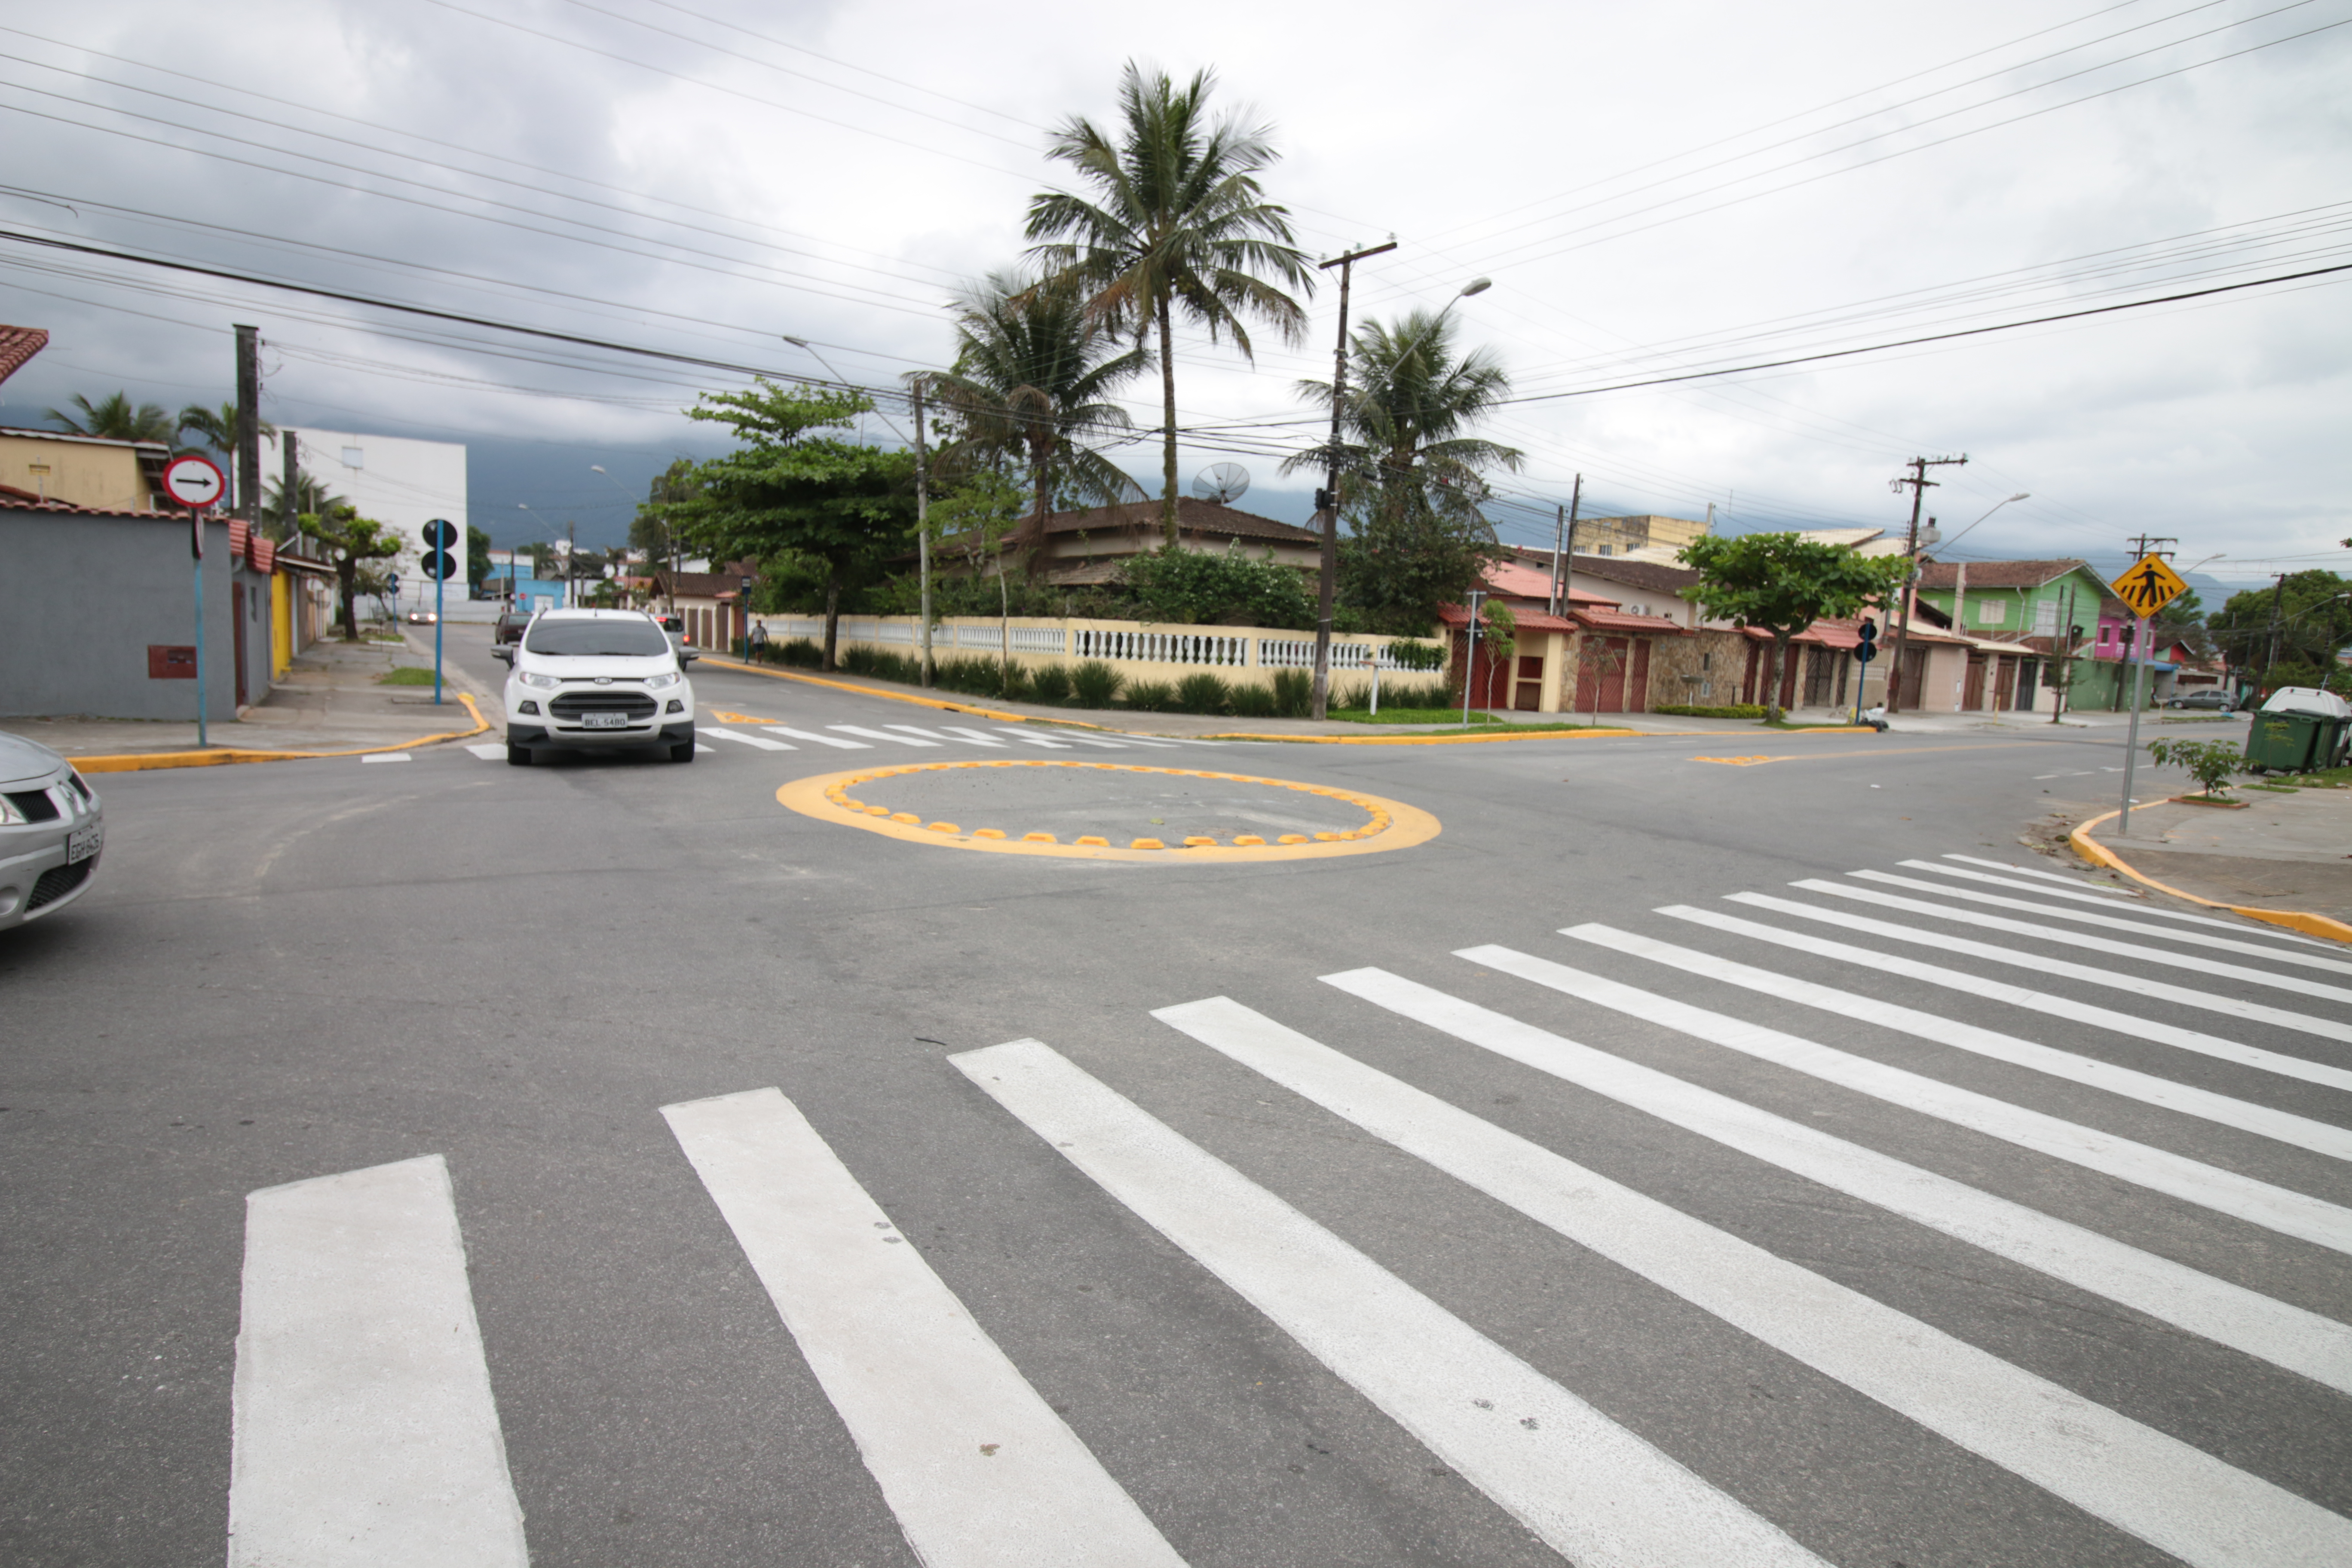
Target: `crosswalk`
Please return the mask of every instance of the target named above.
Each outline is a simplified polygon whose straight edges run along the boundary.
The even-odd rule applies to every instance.
[[[870,725],[838,723],[814,728],[748,721],[702,725],[698,733],[763,751],[789,751],[809,747],[846,751],[883,749],[892,746],[923,749],[974,747],[989,750],[1025,747],[1053,751],[1174,749],[1191,745],[1221,746],[1223,742],[1119,734],[1114,737],[1084,734],[1069,730],[1043,730],[1016,726],[980,727],[943,724],[926,727],[905,723]]]
[[[2079,1292],[2197,1356],[2233,1355],[2308,1393],[2334,1426],[2270,1436],[2340,1447],[2352,1413],[2352,1099],[2342,950],[2021,864],[1950,854],[1561,927],[1554,933],[1316,976],[1324,1003],[1263,1009],[1223,994],[1157,1008],[1135,1026],[1209,1098],[1247,1079],[1474,1194],[1853,1402],[1813,1401],[1787,1421],[1895,1420],[1923,1458],[1906,1481],[1925,1508],[1951,1454],[2075,1509],[2130,1562],[2151,1551],[2200,1568],[2312,1568],[2352,1563],[2352,1517],[2266,1458],[2263,1424],[2286,1418],[2249,1393],[2224,1442],[2157,1399],[2116,1395],[2164,1365],[2080,1372],[1843,1277],[1801,1237],[1698,1212],[1663,1160],[1675,1140],[2042,1282],[2040,1293]],[[1148,1108],[1171,1080],[1117,1084],[1035,1037],[948,1057],[1018,1147],[1078,1179],[1053,1202],[1110,1205],[1213,1281],[1532,1537],[1570,1563],[1625,1568],[1873,1562],[1789,1488],[1756,1488],[1588,1386],[1584,1363],[1465,1304],[1444,1279],[1308,1212],[1312,1197],[1249,1174]],[[656,1108],[920,1563],[944,1568],[1199,1562],[1185,1513],[1092,1450],[982,1322],[1017,1320],[1019,1300],[961,1300],[896,1214],[862,1186],[817,1123],[776,1087]],[[231,1563],[520,1564],[526,1554],[444,1163],[436,1156],[323,1177],[250,1195],[234,1415]],[[1568,1107],[1631,1131],[1643,1158],[1609,1167],[1573,1142],[1527,1134],[1463,1103],[1461,1088],[1489,1060],[1530,1072]],[[2281,1292],[2255,1261],[2290,1256],[2322,1289]],[[1968,1180],[1937,1154],[1957,1136],[1990,1152]],[[1552,1309],[1565,1326],[1602,1309],[1570,1290]],[[2159,1222],[2184,1215],[2213,1245],[2186,1247]],[[1413,1055],[1374,1049],[1402,1026],[1428,1047]],[[1906,1493],[1872,1504],[1898,1533]],[[1724,1385],[1698,1396],[1741,1406],[1747,1389]],[[383,1462],[384,1433],[422,1435]],[[1994,1191],[2008,1166],[2035,1179]]]

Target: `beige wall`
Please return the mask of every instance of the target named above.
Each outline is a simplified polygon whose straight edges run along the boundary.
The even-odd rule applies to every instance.
[[[150,510],[152,496],[140,468],[138,449],[127,444],[88,442],[0,433],[0,483],[51,499],[112,510]]]

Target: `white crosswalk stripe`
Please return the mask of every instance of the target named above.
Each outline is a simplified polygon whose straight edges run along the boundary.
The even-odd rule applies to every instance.
[[[526,1568],[528,1554],[476,1318],[446,1163],[435,1155],[261,1190],[249,1194],[233,1401],[228,1561],[231,1568]]]
[[[2295,976],[2277,974],[2240,964],[2166,951],[2007,918],[1952,905],[1935,903],[1818,879],[1808,879],[1790,884],[1803,889],[2097,952],[2152,963],[2170,968],[2234,979],[2341,1002],[2352,1002],[2352,990]]]
[[[1464,1322],[1299,1211],[1152,1118],[1038,1042],[1030,1039],[950,1058],[973,1081],[1074,1165],[1227,1285],[1557,1551],[1591,1568],[1819,1563],[1820,1560],[1773,1526]]]
[[[2119,903],[2116,889],[2054,887],[1926,860],[1911,859],[1899,862],[1900,866],[1967,879],[1980,883],[2090,904],[2126,909],[2135,916],[2210,927],[2232,931],[2250,938],[2267,939],[2268,942],[2318,947],[2318,941],[2275,928],[2261,929],[2212,917],[2154,907],[2144,903]],[[2275,948],[2258,945],[2257,951],[2271,952]],[[2049,905],[2032,906],[2047,912]]]
[[[2209,948],[2265,958],[2273,961],[2352,975],[2352,963],[2317,954],[2284,951],[2273,943],[2226,938],[2151,925],[2145,921],[2070,909],[1967,889],[1954,888],[1867,868],[1849,874],[1860,879],[1980,904],[2021,911]]]
[[[941,742],[852,724],[830,724],[827,729],[845,734],[858,736],[872,741],[886,741],[907,746],[936,748]]]
[[[2207,1163],[1758,1025],[1499,946],[1463,949],[1458,956],[1885,1101],[2337,1251],[2352,1253],[2352,1210]]]
[[[483,743],[466,745],[465,750],[478,758],[485,760],[503,760],[506,754],[506,747],[501,743]]]
[[[1016,742],[1046,749],[1071,749],[1066,742],[1047,738],[1042,735],[1013,728],[999,726],[997,732],[1010,737]]]
[[[2095,882],[2040,868],[2021,868],[2003,862],[1960,853],[1948,853],[1941,858],[2007,873],[2011,876],[2034,879],[2038,885],[2056,884],[2075,890],[2105,896],[2108,900],[2135,908],[2145,903],[2146,896],[2141,890]]]
[[[700,734],[727,740],[764,751],[792,751],[797,749],[785,742],[721,726],[709,725],[701,727]]]
[[[820,745],[839,749],[873,749],[868,742],[820,733],[781,725],[763,726],[769,732]]]
[[[1743,891],[1726,895],[1727,900],[1898,942],[1928,947],[1947,955],[1968,955],[2099,985],[2341,1041],[2352,1042],[2352,1025],[2090,965],[1811,905],[1769,894]]]
[[[2352,1129],[2336,1126],[1952,1019],[1780,974],[1599,924],[1564,929],[1562,934],[1732,984],[1793,1000],[1846,1016],[2082,1083],[2128,1098],[2250,1131],[2342,1160],[2352,1160]]]
[[[404,752],[363,754],[359,760],[363,763],[407,763],[413,760],[411,753]]]
[[[1001,749],[1006,744],[1003,741],[986,735],[978,731],[960,726],[940,725],[936,731],[920,729],[907,725],[892,725],[888,728],[906,731],[918,735],[951,741],[958,740],[984,747]]]
[[[1095,1563],[1182,1568],[1182,1560],[930,1268],[788,1099],[770,1089],[665,1107],[662,1111],[851,1436],[919,1561],[932,1568],[1083,1568]]]
[[[1123,737],[1118,741],[1076,733],[1066,730],[1055,731],[1055,738],[1084,746],[1103,749],[1125,750],[1139,743]]]
[[[1803,952],[1947,987],[1959,992],[2169,1045],[2224,1060],[2336,1089],[2352,1089],[2352,1071],[2268,1050],[2162,1021],[2142,1017],[1895,954],[1890,954],[1687,906],[1665,906],[1657,913]]]
[[[1155,1012],[1157,1017],[1329,1110],[1931,1430],[2192,1563],[2238,1563],[2246,1550],[2352,1552],[2351,1521],[1718,1228],[1616,1183],[1222,997]]]

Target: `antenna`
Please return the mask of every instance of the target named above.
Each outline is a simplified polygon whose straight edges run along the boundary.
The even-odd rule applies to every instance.
[[[1246,469],[1237,463],[1219,462],[1197,474],[1192,485],[1193,493],[1200,499],[1219,505],[1229,504],[1245,493],[1250,484],[1250,477]]]

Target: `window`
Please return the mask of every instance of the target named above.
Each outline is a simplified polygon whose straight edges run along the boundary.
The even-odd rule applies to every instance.
[[[650,620],[640,616],[608,619],[601,616],[593,619],[541,619],[529,631],[525,647],[533,654],[562,657],[650,657],[670,652],[670,642]]]
[[[1985,597],[1975,602],[1974,619],[1976,624],[1981,626],[2002,626],[2007,622],[2008,600]]]
[[[1711,669],[1711,662],[1712,657],[1711,653],[1702,653],[1699,661],[1700,668],[1703,671]]]
[[[2059,601],[2053,597],[2044,597],[2036,602],[2033,608],[2032,636],[2055,636],[2058,628]]]

